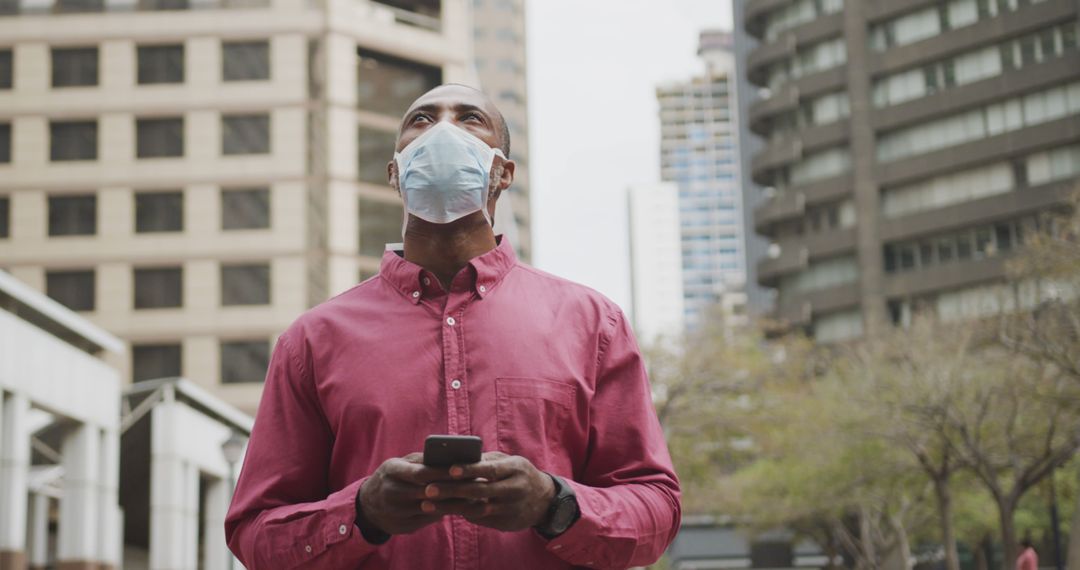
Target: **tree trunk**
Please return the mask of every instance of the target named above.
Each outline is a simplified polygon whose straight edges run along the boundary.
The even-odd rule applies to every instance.
[[[934,481],[934,486],[937,499],[942,535],[942,541],[945,551],[945,570],[960,570],[952,510],[952,503],[951,490],[947,479]]]
[[[1018,553],[1018,540],[1016,534],[1014,515],[1016,506],[1014,501],[1006,499],[997,501],[998,505],[1000,524],[1003,556],[1002,559],[1002,570],[1014,570]]]
[[[1080,495],[1078,495],[1076,507],[1074,511],[1073,516],[1068,543],[1067,566],[1067,570],[1080,570]]]
[[[975,570],[989,570],[989,563],[986,550],[986,541],[985,538],[975,544],[974,553],[974,560]]]
[[[878,570],[879,564],[871,527],[870,509],[864,506],[860,506],[859,513],[859,540],[865,564],[865,568],[869,570]]]
[[[905,526],[898,516],[890,516],[889,520],[892,530],[896,535],[895,551],[894,556],[897,566],[903,570],[911,570],[912,566],[910,541]]]

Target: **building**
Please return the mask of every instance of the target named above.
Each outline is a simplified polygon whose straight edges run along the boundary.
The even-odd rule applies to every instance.
[[[679,188],[673,182],[633,186],[628,190],[632,303],[632,312],[635,331],[642,343],[653,343],[662,337],[672,338],[681,335],[684,329],[684,301],[681,259],[682,244],[679,220]]]
[[[766,201],[754,212],[755,229],[772,240],[771,257],[758,266],[759,283],[779,290],[776,315],[821,340],[842,340],[907,321],[914,308],[924,307],[948,318],[961,317],[998,293],[1006,262],[1026,233],[1036,228],[1038,212],[1062,202],[1075,187],[1080,170],[1080,56],[1077,51],[1079,6],[1074,0],[876,0],[860,2],[837,0],[747,0],[741,25],[762,43],[747,58],[748,79],[769,95],[750,106],[750,128],[768,141],[753,160],[752,176],[765,190]]]
[[[685,324],[690,329],[697,328],[725,291],[741,289],[745,281],[745,261],[739,178],[736,107],[734,96],[736,85],[731,35],[724,32],[711,31],[702,33],[699,52],[705,61],[706,73],[688,81],[665,84],[657,88],[661,125],[661,179],[678,184],[682,248],[682,275],[684,298]]]
[[[121,519],[118,497],[118,480],[121,376],[116,367],[125,348],[122,341],[0,270],[0,569],[22,570],[28,567],[72,569],[118,568],[120,563]]]
[[[666,554],[672,570],[705,570],[800,569],[811,570],[841,566],[843,561],[835,560],[835,564],[829,564],[829,557],[814,543],[804,539],[799,541],[790,531],[776,530],[751,534],[737,528],[729,522],[720,521],[708,516],[688,516],[683,522],[676,538]]]
[[[232,561],[221,528],[253,419],[185,379],[146,380],[124,389],[119,367],[124,361],[125,342],[0,270],[0,507],[0,570],[59,568],[63,570],[200,568],[225,570]]]
[[[475,84],[469,0],[0,0],[0,267],[126,341],[131,355],[121,365],[121,377],[128,381],[183,376],[249,413],[256,408],[273,338],[302,311],[376,273],[386,242],[400,242],[403,213],[398,196],[387,186],[386,173],[403,110],[416,96],[445,81]]]
[[[763,286],[758,282],[757,271],[758,264],[767,257],[769,241],[752,229],[754,225],[754,212],[764,199],[763,192],[750,175],[739,175],[742,203],[742,227],[747,229],[742,232],[744,244],[746,280],[744,288],[747,299],[747,313],[755,317],[767,316],[773,312],[776,291]],[[759,44],[742,26],[735,26],[733,33],[734,52],[736,63],[736,90],[739,160],[739,173],[749,173],[752,169],[752,158],[763,146],[763,140],[750,130],[748,122],[743,118],[748,117],[750,107],[758,98],[759,88],[748,82],[746,70],[747,57]],[[747,0],[732,0],[734,22],[742,22]]]
[[[530,193],[530,173],[527,104],[526,12],[524,0],[473,0],[474,60],[480,88],[490,95],[503,114],[511,135],[511,158],[516,164],[515,183],[500,199],[500,206],[496,211],[495,227],[497,232],[504,233],[513,241],[518,257],[528,263],[532,254]]]

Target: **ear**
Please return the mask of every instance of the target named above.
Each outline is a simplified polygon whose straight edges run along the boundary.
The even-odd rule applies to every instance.
[[[397,167],[396,160],[392,159],[387,163],[387,173],[389,185],[400,195],[399,175]]]
[[[503,163],[503,167],[497,189],[499,193],[504,190],[508,189],[512,185],[514,178],[516,166],[515,162],[511,160],[507,160]]]

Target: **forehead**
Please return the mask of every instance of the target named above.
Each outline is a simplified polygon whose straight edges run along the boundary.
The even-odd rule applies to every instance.
[[[417,99],[409,108],[405,115],[420,107],[454,108],[460,106],[467,106],[476,107],[491,115],[498,114],[493,104],[487,96],[480,91],[459,85],[447,85],[434,88]]]

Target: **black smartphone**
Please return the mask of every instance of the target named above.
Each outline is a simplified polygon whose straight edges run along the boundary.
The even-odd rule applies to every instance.
[[[474,436],[452,435],[431,435],[426,438],[424,447],[423,460],[424,465],[432,467],[449,467],[453,465],[476,463],[480,461],[482,452],[482,441],[480,437]]]

